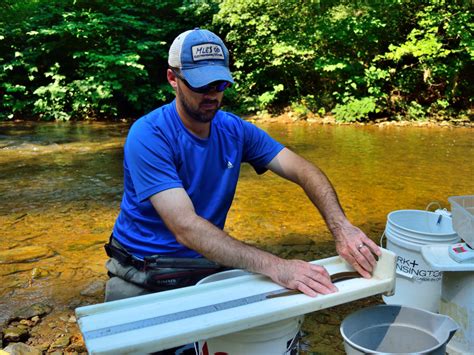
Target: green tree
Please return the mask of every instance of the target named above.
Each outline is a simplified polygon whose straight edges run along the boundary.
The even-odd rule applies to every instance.
[[[401,115],[409,118],[423,112],[434,113],[451,107],[460,110],[469,108],[472,94],[467,78],[472,77],[472,14],[464,2],[446,2],[442,0],[414,1],[391,0],[382,2],[329,1],[323,2],[286,0],[282,1],[264,0],[223,0],[213,23],[226,35],[235,59],[234,65],[237,81],[235,97],[243,108],[250,111],[277,110],[290,105],[301,112],[325,112],[333,110],[339,121],[362,121],[381,116]]]
[[[448,109],[463,109],[469,107],[472,103],[473,94],[472,87],[473,67],[474,47],[472,13],[463,6],[444,1],[431,1],[431,5],[422,7],[414,16],[415,24],[401,43],[390,44],[388,50],[374,60],[374,64],[380,67],[388,68],[391,74],[390,87],[390,110],[395,114],[403,114],[413,119],[424,117],[426,113],[435,114],[439,112],[443,113]]]
[[[101,117],[116,118],[143,114],[170,97],[171,91],[166,82],[167,53],[170,43],[177,34],[211,19],[214,3],[201,1],[184,1],[171,0],[155,1],[137,0],[133,1],[117,0],[108,1],[76,0],[44,1],[46,0],[13,2],[4,6],[7,14],[2,20],[0,39],[1,90],[4,97],[0,106],[0,111],[6,118],[38,116],[46,120],[54,119],[61,120]],[[200,12],[204,8],[208,9],[206,15]]]

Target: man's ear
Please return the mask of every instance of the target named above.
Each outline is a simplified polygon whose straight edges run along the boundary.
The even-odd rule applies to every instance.
[[[175,91],[177,88],[177,78],[173,71],[171,69],[167,69],[167,79],[169,83],[173,88]]]

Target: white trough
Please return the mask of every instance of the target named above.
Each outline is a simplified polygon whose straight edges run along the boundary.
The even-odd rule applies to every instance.
[[[179,289],[111,302],[77,308],[76,313],[78,324],[83,335],[89,354],[137,354],[154,352],[271,323],[338,305],[377,294],[389,294],[394,291],[396,259],[395,253],[382,248],[382,254],[371,279],[355,278],[337,283],[338,292],[327,295],[319,295],[313,298],[302,294],[295,294],[278,297],[266,297],[288,291],[264,276],[253,274]],[[354,270],[343,259],[338,256],[311,262],[325,267],[330,274]]]

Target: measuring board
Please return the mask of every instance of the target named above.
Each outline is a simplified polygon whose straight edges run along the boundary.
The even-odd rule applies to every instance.
[[[377,294],[393,292],[395,283],[395,271],[396,261],[394,252],[383,249],[372,279],[355,278],[337,283],[338,292],[327,295],[319,295],[313,298],[302,294],[288,294],[288,290],[273,282],[268,278],[262,275],[251,274],[174,290],[84,307],[75,310],[79,326],[90,354],[132,354],[149,353],[227,334],[283,320]],[[311,262],[325,267],[331,275],[354,270],[339,256]]]

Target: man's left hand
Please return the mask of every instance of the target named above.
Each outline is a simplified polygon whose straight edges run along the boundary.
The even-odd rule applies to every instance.
[[[336,249],[339,255],[345,259],[351,266],[365,278],[370,278],[377,262],[376,258],[382,254],[379,246],[370,239],[358,228],[347,221],[338,231],[336,238]]]

